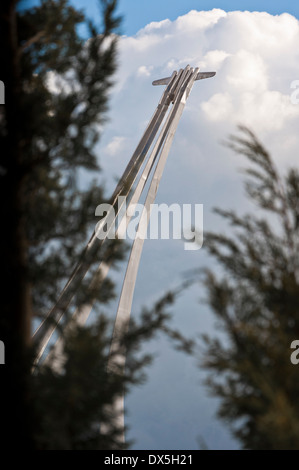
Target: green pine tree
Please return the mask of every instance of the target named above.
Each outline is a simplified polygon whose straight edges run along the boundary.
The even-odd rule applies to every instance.
[[[259,210],[240,216],[233,211],[216,210],[232,227],[232,234],[206,233],[205,244],[210,254],[220,263],[222,275],[211,270],[206,270],[205,281],[209,303],[217,318],[217,322],[224,336],[204,336],[204,354],[203,365],[208,371],[207,383],[211,393],[220,398],[219,416],[231,425],[234,434],[245,449],[299,449],[299,408],[297,400],[299,390],[298,367],[291,362],[291,343],[299,338],[299,173],[297,168],[290,168],[285,177],[279,174],[269,154],[253,133],[241,126],[241,135],[231,137],[229,144],[238,154],[245,155],[252,165],[246,171],[246,191],[248,196],[256,205]]]
[[[67,280],[95,224],[94,208],[104,200],[103,189],[90,177],[100,170],[94,149],[107,113],[108,94],[116,67],[116,49],[119,20],[115,13],[116,1],[100,1],[102,23],[100,31],[66,0],[43,0],[38,7],[23,10],[18,8],[18,1],[6,0],[0,5],[1,63],[1,78],[5,86],[5,105],[0,109],[1,181],[1,220],[2,224],[0,255],[2,265],[1,282],[2,286],[0,332],[6,348],[5,397],[11,403],[5,428],[8,442],[12,442],[17,427],[21,445],[32,446],[32,404],[30,400],[32,349],[31,345],[32,323],[35,317],[42,318],[57,299],[59,292]],[[99,302],[106,302],[113,294],[112,282],[106,281],[99,295]],[[123,248],[110,246],[105,255],[115,261],[123,257]],[[79,35],[78,29],[81,24],[87,24],[88,42]],[[77,290],[77,306],[82,296]],[[84,184],[80,184],[79,177],[84,178]]]
[[[0,49],[1,79],[5,85],[5,105],[0,105],[0,149],[1,240],[0,247],[1,271],[1,296],[0,339],[5,343],[6,359],[1,386],[3,397],[1,403],[7,412],[1,415],[1,426],[5,435],[1,442],[3,446],[21,449],[108,449],[118,447],[117,428],[112,428],[110,434],[100,435],[100,424],[108,424],[115,419],[107,407],[122,390],[126,390],[143,379],[143,367],[150,362],[150,357],[136,356],[143,341],[150,338],[159,330],[164,330],[181,343],[180,335],[167,328],[169,316],[164,313],[165,305],[172,302],[172,296],[167,296],[149,312],[144,312],[140,323],[132,322],[129,334],[121,340],[129,353],[125,375],[106,375],[107,352],[111,337],[111,326],[107,318],[101,315],[95,324],[87,328],[74,327],[59,332],[64,335],[63,363],[59,371],[53,367],[53,363],[38,367],[32,375],[34,348],[31,341],[33,319],[43,318],[56,301],[78,260],[95,226],[95,207],[105,201],[103,188],[92,177],[100,172],[95,147],[107,115],[108,93],[111,88],[116,67],[117,34],[120,21],[116,14],[117,0],[101,0],[101,26],[97,27],[66,0],[41,0],[39,6],[25,10],[19,9],[17,0],[3,0],[0,5]],[[116,241],[109,241],[105,249],[98,248],[86,262],[91,271],[82,284],[74,286],[74,298],[71,307],[77,307],[96,295],[97,309],[114,296],[112,281],[106,280],[96,292],[87,289],[94,268],[104,259],[114,264],[123,258],[125,247]],[[79,27],[86,24],[88,40],[81,37]]]

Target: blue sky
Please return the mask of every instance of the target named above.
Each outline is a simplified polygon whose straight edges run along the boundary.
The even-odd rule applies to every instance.
[[[274,15],[286,12],[290,13],[299,18],[299,3],[290,0],[284,1],[241,1],[232,1],[222,0],[216,1],[204,0],[154,0],[148,1],[124,0],[120,0],[119,5],[119,10],[123,17],[123,34],[130,35],[134,34],[145,25],[153,21],[160,21],[167,18],[173,20],[180,16],[185,14],[194,9],[199,11],[202,10],[209,10],[215,8],[219,8],[228,11],[236,10],[265,11]],[[84,5],[84,0],[74,0],[76,3]],[[89,9],[96,7],[90,7],[93,2],[95,6],[97,1],[91,0]]]
[[[251,1],[247,0],[243,1],[223,0],[214,1],[206,0],[155,0],[147,1],[125,0],[120,0],[119,5],[119,10],[124,17],[123,26],[123,34],[129,35],[134,34],[145,25],[152,21],[160,21],[167,18],[173,20],[180,16],[185,14],[192,10],[210,10],[214,8],[219,8],[228,11],[236,10],[265,11],[274,15],[279,13],[288,12],[298,17],[299,13],[299,3],[295,1],[270,1]],[[84,5],[84,0],[73,0],[79,4]],[[92,2],[96,5],[95,0],[90,2],[90,10]]]
[[[206,0],[153,0],[149,1],[127,0],[119,0],[118,5],[118,10],[123,18],[121,29],[121,34],[128,35],[133,35],[150,22],[163,20],[167,18],[173,20],[180,16],[185,14],[192,10],[210,10],[214,8],[219,8],[228,11],[238,10],[259,11],[265,11],[274,15],[287,12],[299,18],[299,2],[292,0],[267,1],[247,0],[243,1],[223,0],[214,1]],[[91,18],[98,18],[98,0],[72,0],[72,3],[77,7],[85,10]],[[27,0],[27,4],[38,4],[40,0]]]

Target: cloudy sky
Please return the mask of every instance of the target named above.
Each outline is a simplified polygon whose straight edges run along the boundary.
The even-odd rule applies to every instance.
[[[216,71],[217,75],[211,79],[195,83],[179,125],[159,190],[156,202],[204,204],[204,229],[224,230],[222,223],[211,211],[213,207],[234,208],[240,212],[249,208],[244,196],[240,171],[245,162],[220,145],[228,135],[235,132],[237,124],[245,124],[254,130],[270,151],[278,167],[284,169],[297,163],[299,106],[292,103],[292,83],[299,78],[299,23],[297,18],[289,13],[286,2],[266,3],[259,2],[259,11],[239,11],[236,2],[221,2],[221,8],[209,8],[208,2],[203,2],[205,10],[201,11],[202,2],[186,2],[189,10],[179,11],[178,2],[153,2],[153,9],[138,13],[137,7],[133,17],[129,16],[124,23],[128,28],[119,45],[119,65],[112,97],[108,123],[104,131],[99,151],[106,182],[121,175],[163,91],[160,87],[152,87],[151,82],[187,65],[199,66],[202,71]],[[151,350],[158,354],[154,366],[150,369],[147,383],[134,391],[127,399],[128,421],[131,426],[129,437],[136,439],[135,448],[156,449],[198,449],[198,438],[202,436],[210,449],[239,448],[225,427],[215,419],[217,400],[209,398],[202,382],[204,374],[196,368],[195,362],[174,352],[165,340],[160,339],[151,344]],[[169,287],[178,284],[187,270],[210,264],[203,249],[197,252],[184,252],[182,242],[176,240],[162,241],[147,240],[145,244],[133,304],[133,315],[137,315],[142,305],[149,305]],[[211,313],[203,303],[204,293],[197,284],[182,296],[174,309],[174,322],[184,333],[205,332],[216,332]],[[248,9],[257,8],[256,2],[249,2]],[[122,2],[120,6],[127,4],[131,8],[134,2]]]
[[[299,77],[299,4],[291,1],[250,1],[240,2],[223,0],[218,2],[201,1],[157,0],[142,2],[131,0],[119,0],[119,10],[124,16],[121,30],[123,35],[119,41],[118,68],[110,103],[109,120],[104,130],[98,151],[102,172],[98,182],[105,181],[108,192],[112,192],[116,179],[120,176],[130,158],[163,91],[162,87],[152,87],[152,80],[171,75],[172,71],[190,65],[205,71],[217,71],[213,79],[196,82],[187,103],[176,134],[156,200],[157,203],[204,204],[204,229],[224,231],[222,221],[212,213],[212,207],[233,208],[241,212],[250,208],[244,196],[240,168],[244,167],[244,161],[233,154],[220,143],[235,131],[238,124],[245,124],[255,132],[271,153],[278,167],[283,171],[298,161],[298,140],[299,104],[295,104],[299,97],[292,85]],[[203,383],[204,374],[196,366],[196,362],[173,351],[169,343],[160,337],[147,348],[158,356],[149,372],[147,382],[133,391],[126,401],[130,430],[127,437],[135,439],[135,449],[198,449],[198,439],[203,438],[210,449],[233,449],[238,447],[226,427],[215,418],[217,400],[209,397]],[[180,240],[145,240],[133,305],[133,315],[137,315],[143,304],[148,306],[168,289],[180,283],[186,271],[207,265],[210,261],[203,250],[186,252]],[[205,294],[197,284],[182,295],[173,310],[175,325],[187,334],[215,332],[213,316],[203,302]],[[95,16],[95,2],[90,1],[86,12]],[[84,6],[83,0],[72,0],[76,6]],[[114,278],[120,280],[125,273],[120,271]],[[110,311],[116,308],[116,304],[111,306]]]

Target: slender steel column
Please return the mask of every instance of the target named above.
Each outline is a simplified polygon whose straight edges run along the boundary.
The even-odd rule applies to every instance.
[[[125,232],[132,216],[129,209],[137,204],[162,146],[169,127],[170,115],[167,118],[162,130],[156,141],[134,191],[129,202],[126,213],[121,220],[114,236],[118,236]],[[71,324],[77,324],[83,326],[86,322],[91,312],[96,299],[88,296],[88,301],[75,310],[71,320]],[[89,286],[89,292],[94,291],[94,289],[99,288],[108,273],[111,264],[101,261]],[[55,366],[58,370],[63,359],[58,357],[62,355],[63,345],[63,338],[61,335],[57,340],[51,352],[44,361],[49,363],[54,360]],[[175,79],[171,83],[168,92],[169,99],[173,99],[188,70],[186,67],[185,71],[181,70],[175,75]],[[48,329],[50,334],[45,337],[43,345],[44,349],[47,345],[51,337],[55,330],[55,325]],[[122,199],[122,203],[118,205],[117,209],[119,213],[124,202]],[[112,228],[111,224],[109,229],[107,229],[106,237],[108,237]],[[103,225],[108,217],[108,214],[101,224]],[[114,200],[116,205],[117,199]],[[116,214],[115,220],[118,214]]]
[[[157,192],[170,149],[178,124],[187,100],[199,70],[186,68],[182,80],[180,89],[174,99],[174,106],[162,134],[163,145],[159,159],[150,185],[132,248],[125,276],[117,312],[107,369],[108,373],[124,374],[126,355],[125,349],[121,344],[122,336],[128,331],[132,303],[136,280],[145,236],[145,232],[149,221],[152,204],[154,203]],[[115,420],[112,424],[118,428],[121,432],[119,436],[120,443],[125,443],[125,432],[124,393],[116,397],[114,404],[109,406],[113,411],[115,416]],[[100,432],[110,431],[105,429]]]
[[[61,293],[59,298],[56,304],[49,312],[46,317],[33,334],[33,341],[37,348],[36,364],[39,361],[50,339],[63,315],[65,314],[74,295],[75,287],[80,284],[91,266],[91,259],[95,258],[98,251],[104,240],[99,240],[95,230],[84,250],[82,255],[73,272]],[[174,84],[177,84],[177,77],[181,74],[174,72],[150,121],[145,132],[142,137],[114,192],[110,200],[111,210],[115,210],[118,196],[127,196],[131,190],[140,168],[166,114],[168,108],[171,102]]]
[[[195,81],[215,76],[215,72],[199,72],[198,68],[194,69],[188,66],[184,70],[174,71],[171,77],[153,81],[153,85],[166,85],[164,92],[148,125],[110,200],[111,213],[101,220],[98,226],[93,233],[85,249],[70,278],[62,291],[56,304],[49,312],[44,320],[33,335],[33,339],[37,347],[36,363],[39,361],[47,345],[59,322],[65,314],[74,295],[74,288],[81,283],[97,254],[100,247],[114,227],[115,221],[119,217],[119,224],[116,232],[116,236],[126,231],[131,217],[129,209],[137,204],[151,174],[153,173],[128,263],[118,306],[109,356],[107,363],[107,373],[124,374],[126,355],[126,351],[121,345],[121,339],[128,329],[135,286],[145,235],[150,216],[151,208],[156,196],[166,162],[178,124],[187,100]],[[120,444],[125,441],[124,404],[124,395],[120,394],[110,408],[116,418],[110,427],[117,426],[121,432]],[[65,326],[66,330],[74,324],[84,325],[88,318],[95,302],[95,298],[88,298],[88,301],[75,311],[70,322]],[[89,287],[89,293],[99,286],[108,273],[110,265],[101,261]],[[56,342],[53,351],[55,356],[60,355],[63,362],[63,336],[61,335]],[[126,214],[119,215],[124,201],[131,193],[131,196]],[[98,232],[110,219],[105,236],[100,241],[97,237]],[[147,161],[137,182],[136,189],[132,189],[142,165]],[[109,426],[102,427],[101,433],[110,432]],[[61,366],[59,362],[54,366],[59,370]],[[165,121],[159,135],[158,132],[164,120]],[[167,115],[168,108],[172,102],[172,107]],[[119,196],[124,197],[119,205]],[[148,157],[150,147],[152,148]]]

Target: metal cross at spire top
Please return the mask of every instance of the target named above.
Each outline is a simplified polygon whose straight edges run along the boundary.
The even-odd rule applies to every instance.
[[[116,235],[127,228],[130,221],[131,208],[138,202],[148,180],[151,179],[143,210],[132,247],[122,288],[115,323],[110,353],[107,364],[107,372],[122,374],[125,366],[126,351],[120,347],[120,338],[128,329],[134,291],[144,240],[140,233],[148,224],[152,205],[155,199],[164,168],[177,127],[188,97],[195,81],[207,78],[213,77],[216,72],[199,72],[198,68],[192,68],[188,65],[185,69],[174,71],[171,77],[155,80],[152,85],[167,85],[152,117],[123,174],[118,183],[110,200],[111,211],[98,224],[84,250],[83,254],[75,267],[73,272],[61,293],[56,305],[51,309],[44,320],[34,333],[33,338],[37,352],[36,363],[40,360],[58,324],[66,314],[76,291],[76,286],[80,285],[91,266],[97,258],[100,246],[107,240],[110,231],[114,229],[117,219],[118,223]],[[95,302],[96,298],[88,298],[88,301],[75,311],[72,317],[72,322],[83,326],[87,320]],[[101,283],[108,273],[110,265],[99,259],[99,266],[90,284],[90,292],[101,288]],[[124,430],[124,398],[122,395],[113,406],[119,411],[117,423],[111,423]],[[123,196],[122,201],[130,196],[126,214],[121,214],[122,205],[118,196]],[[63,338],[61,335],[53,348],[57,352],[62,350]],[[97,232],[106,224],[105,237],[97,238]],[[121,436],[124,442],[124,431]],[[136,181],[135,189],[132,188]],[[64,327],[68,328],[69,324]]]

